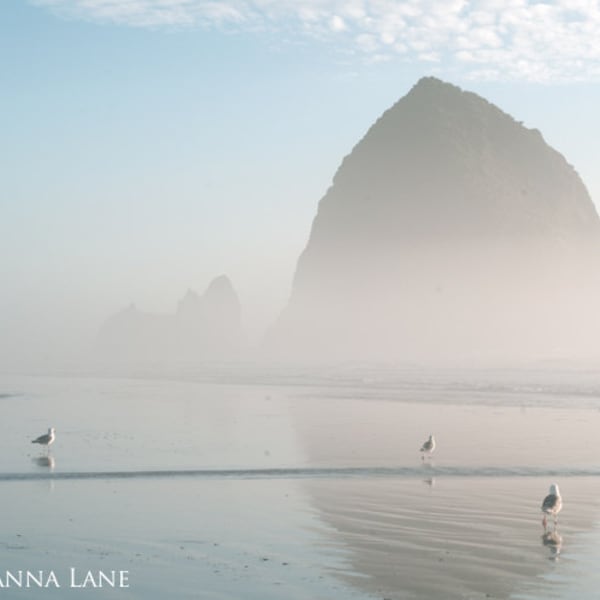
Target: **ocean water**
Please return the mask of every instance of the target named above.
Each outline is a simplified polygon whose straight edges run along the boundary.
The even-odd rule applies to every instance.
[[[311,599],[511,598],[526,600],[598,598],[600,545],[600,376],[592,372],[527,371],[447,372],[377,372],[358,369],[331,373],[272,373],[225,375],[211,380],[143,379],[76,377],[0,377],[0,493],[3,521],[0,537],[0,596],[6,598],[60,598],[93,595],[104,598]],[[539,507],[552,482],[559,483],[565,503],[556,530],[544,535]],[[6,571],[53,571],[62,587],[20,589],[6,586]],[[129,588],[71,588],[71,567],[78,585],[89,570],[98,583],[98,572],[127,571]],[[58,437],[50,452],[29,442],[53,425]],[[418,448],[431,432],[439,443],[432,458],[422,460]]]

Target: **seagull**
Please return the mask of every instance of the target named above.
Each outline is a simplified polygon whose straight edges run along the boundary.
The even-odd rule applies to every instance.
[[[556,531],[557,520],[557,516],[562,508],[562,500],[559,489],[557,484],[552,484],[549,490],[549,494],[544,498],[541,509],[544,514],[542,523],[545,530],[547,527],[547,519],[548,515],[552,515],[554,519],[554,528]]]
[[[433,435],[431,434],[428,439],[428,440],[424,442],[420,450],[422,454],[423,452],[422,459],[424,459],[424,454],[427,453],[430,457],[433,452],[435,448],[436,445],[435,440]]]
[[[48,429],[48,433],[40,436],[30,442],[35,444],[45,445],[48,449],[50,445],[54,442],[55,438],[55,429],[52,427]]]

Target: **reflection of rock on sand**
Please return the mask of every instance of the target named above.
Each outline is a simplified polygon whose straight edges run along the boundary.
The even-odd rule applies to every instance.
[[[437,600],[459,600],[468,597],[507,597],[543,572],[545,560],[531,545],[531,536],[523,527],[518,510],[516,519],[506,509],[506,482],[464,478],[445,478],[440,489],[430,487],[442,481],[430,472],[417,481],[397,479],[306,482],[313,506],[318,508],[321,519],[335,531],[335,540],[349,550],[347,572],[349,581],[364,592],[382,594],[403,593],[401,597]],[[354,573],[368,577],[352,577]]]
[[[558,560],[561,551],[563,540],[556,530],[545,532],[542,536],[542,541],[543,545],[549,548],[550,552],[550,560]]]
[[[486,471],[484,465],[497,461],[496,448],[479,445],[475,447],[465,438],[465,455],[456,454],[458,469],[434,466],[430,460],[422,461],[415,454],[408,426],[400,439],[394,430],[400,418],[430,423],[443,408],[445,422],[460,431],[461,423],[471,413],[450,403],[431,406],[384,402],[374,411],[372,402],[344,400],[319,401],[318,410],[308,402],[295,405],[292,413],[297,436],[310,465],[348,461],[348,448],[361,450],[361,464],[389,466],[391,460],[401,466],[397,476],[373,477],[366,468],[363,477],[304,479],[301,484],[312,507],[326,528],[331,542],[344,551],[344,565],[336,571],[336,576],[356,589],[374,596],[434,600],[463,600],[467,598],[508,598],[534,586],[538,589],[553,585],[552,577],[546,578],[560,563],[554,563],[562,552],[562,539],[551,529],[541,549],[538,514],[539,478],[514,476],[510,470],[500,477]],[[576,499],[576,509],[569,514],[570,536],[592,530],[596,517],[596,507],[590,499],[589,479],[574,477],[569,482],[569,496]],[[486,428],[497,408],[478,407],[467,427]],[[519,426],[532,431],[537,425],[537,412]],[[546,448],[542,446],[532,460],[543,464]],[[476,463],[469,458],[475,450],[477,454]]]

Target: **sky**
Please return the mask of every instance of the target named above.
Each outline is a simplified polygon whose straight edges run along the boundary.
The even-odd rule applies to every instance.
[[[4,0],[0,5],[0,160],[3,167],[0,182],[0,360],[5,366],[79,354],[107,317],[132,303],[146,312],[170,313],[189,287],[202,293],[212,278],[227,273],[239,295],[248,336],[256,341],[284,307],[290,291],[296,261],[308,238],[311,222],[339,164],[384,110],[408,92],[420,77],[433,75],[482,95],[528,126],[540,129],[547,142],[561,152],[582,176],[596,205],[600,206],[599,138],[600,117],[600,0],[525,0],[349,0]]]

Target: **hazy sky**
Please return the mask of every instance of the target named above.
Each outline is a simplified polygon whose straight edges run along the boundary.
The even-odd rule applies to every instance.
[[[132,302],[148,311],[171,312],[188,287],[202,292],[214,275],[228,274],[240,295],[247,327],[254,336],[274,319],[288,297],[296,259],[306,243],[317,205],[342,159],[376,119],[423,75],[434,75],[485,96],[528,126],[535,128],[578,169],[598,206],[600,202],[599,141],[600,129],[600,0],[529,1],[525,0],[438,1],[230,0],[5,0],[0,3],[0,161],[0,277],[0,360],[60,352],[90,337],[106,317]]]

